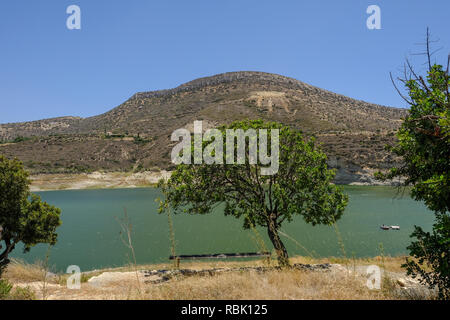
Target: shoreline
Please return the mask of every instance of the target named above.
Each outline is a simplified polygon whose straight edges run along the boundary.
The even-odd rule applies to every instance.
[[[355,257],[335,256],[336,255],[323,256],[293,255],[289,257],[291,264],[301,263],[304,264],[339,264],[351,266],[356,262],[367,265],[380,264],[384,261],[386,265],[392,264],[398,266],[398,270],[401,270],[400,265],[407,258],[412,257],[405,253],[400,253],[395,255],[385,254],[387,255],[376,255]],[[200,258],[193,259],[181,260],[178,269],[183,269],[202,270],[206,268],[237,267],[259,265],[264,265],[268,262],[266,257],[255,257],[253,258],[208,258],[204,259]],[[153,270],[174,269],[174,261],[167,259],[167,261],[144,262],[135,264],[131,262],[118,265],[114,265],[88,268],[80,270],[82,274],[98,274],[104,272],[120,272],[137,270]],[[35,267],[39,266],[39,259],[32,261],[28,261],[22,258],[11,257],[11,265],[33,266]],[[54,275],[66,275],[64,269],[58,270],[53,269],[48,271]],[[278,264],[276,256],[270,255],[271,266],[277,266]]]
[[[151,187],[156,185],[161,178],[165,178],[166,179],[170,177],[170,172],[163,170],[161,171],[153,171],[133,173],[128,172],[98,172],[98,171],[88,174],[48,174],[30,175],[31,184],[30,189],[31,192],[70,190],[108,189],[131,188]]]
[[[149,171],[133,173],[131,172],[103,172],[97,171],[92,173],[62,174],[44,174],[30,175],[31,184],[30,188],[30,192],[58,191],[65,190],[79,190],[102,189],[117,189],[151,187],[155,187],[161,178],[168,179],[172,175],[170,171],[160,170],[162,171]],[[374,181],[359,181],[339,183],[339,178],[337,183],[341,185],[358,186],[395,186],[399,183],[390,183]]]

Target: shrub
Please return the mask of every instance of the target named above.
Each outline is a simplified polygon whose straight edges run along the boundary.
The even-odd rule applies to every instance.
[[[7,280],[1,279],[0,280],[0,300],[5,300],[9,295],[12,288],[12,284],[10,284]]]
[[[23,287],[15,287],[10,293],[8,297],[9,300],[35,300],[36,298],[35,294],[31,288],[29,287],[21,288]]]

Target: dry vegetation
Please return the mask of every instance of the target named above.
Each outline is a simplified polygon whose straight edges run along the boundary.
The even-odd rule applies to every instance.
[[[380,168],[391,167],[398,160],[390,158],[383,145],[392,142],[402,117],[406,115],[405,110],[380,106],[353,99],[308,85],[300,81],[278,75],[259,72],[233,72],[195,80],[170,90],[138,93],[119,106],[104,114],[84,119],[71,117],[43,120],[31,122],[0,125],[0,152],[9,158],[18,157],[33,174],[46,173],[89,173],[97,170],[130,172],[158,168],[171,169],[170,151],[173,144],[170,140],[170,134],[175,130],[192,124],[194,120],[203,120],[219,125],[246,118],[276,121],[298,128],[310,136],[315,135],[324,146],[324,150],[332,161],[337,161],[335,167],[346,169],[341,183],[350,183],[352,178],[361,180],[358,171],[362,168]],[[17,143],[1,143],[15,141]]]
[[[233,300],[246,299],[352,299],[417,299],[430,298],[431,296],[418,292],[412,294],[403,288],[400,279],[405,276],[400,266],[405,257],[378,257],[367,259],[315,259],[304,257],[291,258],[292,263],[314,264],[331,263],[333,268],[328,271],[282,270],[274,270],[265,272],[247,271],[236,271],[208,276],[179,276],[160,284],[149,283],[141,272],[137,278],[133,266],[107,270],[99,270],[83,274],[81,279],[82,283],[80,290],[68,290],[65,285],[68,275],[47,275],[42,265],[32,265],[15,261],[8,267],[5,277],[17,288],[27,288],[32,294],[25,296],[40,299],[161,299],[165,300],[170,299],[229,299]],[[241,262],[196,262],[182,263],[181,269],[202,270],[212,268],[229,268],[249,266],[267,266],[267,261],[257,260]],[[367,278],[355,271],[362,266],[374,264],[383,267],[384,273],[381,290],[370,290],[366,285]],[[107,281],[100,286],[88,280],[105,272],[120,276],[114,281]],[[138,270],[171,269],[172,265],[146,265],[138,266]]]

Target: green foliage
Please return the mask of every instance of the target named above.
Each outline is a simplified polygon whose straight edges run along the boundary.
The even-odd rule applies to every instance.
[[[13,286],[7,281],[8,280],[0,279],[0,300],[5,300],[9,295]]]
[[[13,288],[13,286],[8,280],[4,279],[0,279],[0,300],[35,300],[35,293],[28,287],[23,288],[21,287],[17,287]]]
[[[259,120],[235,122],[228,127],[219,128],[223,135],[223,145],[226,150],[225,129],[267,129],[270,137],[271,129],[279,129],[280,142],[279,169],[275,175],[261,175],[261,162],[250,166],[248,146],[246,152],[245,164],[225,164],[225,151],[223,164],[178,165],[167,182],[160,181],[159,185],[167,197],[160,207],[160,212],[164,211],[169,205],[174,208],[175,213],[184,212],[190,214],[209,214],[212,208],[220,203],[225,204],[224,214],[243,219],[243,225],[246,229],[256,226],[265,227],[278,255],[280,265],[288,265],[288,254],[278,234],[278,230],[284,221],[292,221],[295,216],[302,216],[305,221],[312,224],[332,224],[341,217],[348,200],[339,187],[330,184],[336,172],[327,168],[327,158],[315,145],[313,139],[305,142],[301,133],[281,124]]]
[[[142,163],[139,163],[133,171],[135,173],[141,172],[145,171],[145,169]]]
[[[60,218],[60,209],[41,201],[40,197],[29,192],[29,185],[28,174],[23,168],[22,163],[16,160],[10,160],[0,155],[0,227],[1,225],[0,244],[4,242],[4,251],[0,253],[0,274],[9,262],[8,256],[18,242],[23,243],[25,252],[27,252],[34,246],[39,243],[48,243],[52,245],[56,243],[57,238],[56,229],[61,223]]]
[[[450,78],[447,71],[440,65],[433,65],[427,74],[426,81],[421,77],[415,77],[404,82],[409,94],[411,103],[408,117],[404,121],[397,135],[399,140],[398,146],[391,148],[392,152],[403,158],[403,166],[399,168],[393,168],[388,175],[377,174],[378,178],[391,179],[397,177],[406,177],[405,185],[413,185],[412,192],[412,197],[419,201],[423,201],[433,211],[444,213],[450,211],[450,147],[449,114],[450,110],[449,91]]]
[[[29,287],[28,286],[23,288],[22,287],[18,287],[16,286],[10,293],[7,299],[12,300],[35,300],[36,298],[34,291]]]
[[[145,139],[141,137],[140,137],[139,133],[138,135],[133,137],[134,139],[134,143],[140,145],[142,145],[148,143],[152,141],[152,139]]]
[[[32,138],[26,137],[18,136],[20,137],[16,137],[12,142],[14,143],[18,143],[30,140]]]
[[[14,139],[12,140],[0,140],[0,146],[1,144],[12,143],[18,143],[31,140],[33,139],[31,137],[27,137],[19,136]]]
[[[444,299],[450,299],[450,254],[449,250],[450,246],[450,217],[444,214],[440,214],[436,216],[438,221],[434,224],[432,233],[424,232],[421,228],[416,226],[415,230],[411,236],[418,240],[413,242],[408,248],[412,257],[416,258],[415,260],[411,259],[407,259],[406,263],[402,266],[407,269],[407,274],[411,275],[415,278],[418,277],[420,282],[424,284],[428,284],[430,288],[438,287],[439,298]]]
[[[394,168],[387,174],[377,173],[377,177],[381,179],[405,178],[405,186],[412,185],[411,195],[415,200],[424,202],[428,208],[435,212],[436,222],[433,227],[432,233],[425,232],[417,225],[411,237],[418,239],[408,247],[410,254],[418,260],[409,260],[403,265],[412,277],[419,277],[422,283],[426,283],[432,288],[437,286],[440,298],[449,299],[450,285],[449,277],[450,273],[450,216],[450,131],[449,126],[450,100],[449,87],[450,81],[448,63],[446,69],[437,64],[431,65],[428,39],[427,48],[429,69],[425,78],[416,74],[408,61],[409,78],[399,80],[405,85],[409,98],[402,97],[410,104],[409,114],[403,122],[397,135],[399,140],[398,145],[390,148],[392,152],[403,159],[403,165],[399,168]]]

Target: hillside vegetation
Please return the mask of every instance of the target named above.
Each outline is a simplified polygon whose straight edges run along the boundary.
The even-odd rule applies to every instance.
[[[89,118],[65,117],[22,123],[0,124],[0,152],[8,157],[17,157],[23,161],[26,167],[34,173],[66,173],[89,172],[98,170],[113,171],[137,171],[172,168],[169,155],[174,143],[170,141],[170,134],[179,127],[191,128],[194,120],[204,120],[208,128],[247,118],[277,121],[301,129],[306,135],[316,136],[329,158],[331,166],[339,170],[337,180],[342,183],[359,182],[370,182],[371,172],[375,169],[384,169],[396,165],[397,161],[384,150],[384,146],[395,141],[395,134],[407,110],[381,106],[353,99],[312,86],[297,80],[279,75],[259,72],[231,72],[191,81],[173,89],[138,93],[119,106],[104,114]]]

